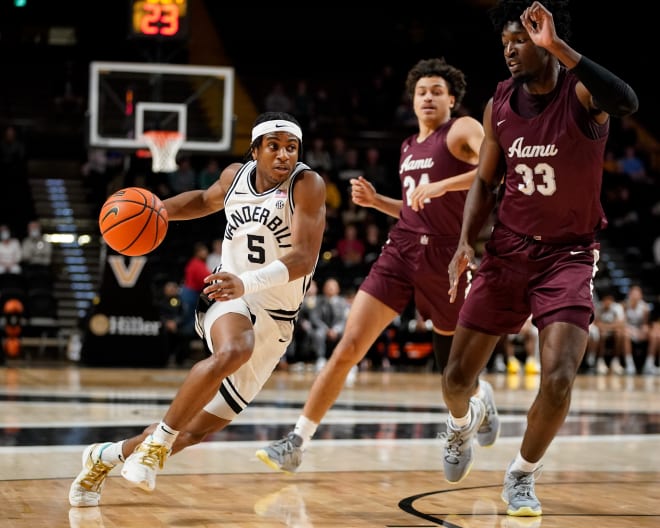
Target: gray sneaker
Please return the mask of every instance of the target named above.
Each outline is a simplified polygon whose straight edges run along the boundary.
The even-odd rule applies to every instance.
[[[447,431],[439,436],[445,441],[443,456],[443,463],[445,478],[449,483],[456,483],[461,481],[469,472],[472,466],[474,459],[474,452],[473,439],[486,414],[486,409],[481,399],[473,396],[470,400],[471,422],[466,426],[462,428],[455,428],[452,426],[449,418],[447,420]]]
[[[527,473],[520,471],[507,471],[504,478],[504,485],[501,497],[504,502],[508,504],[507,509],[507,515],[518,517],[537,517],[542,515],[542,510],[541,505],[535,494],[534,486],[535,480],[539,478],[541,471],[541,466],[533,472]]]
[[[255,456],[273,469],[282,471],[286,473],[291,473],[295,472],[301,463],[303,454],[302,447],[303,439],[295,433],[291,432],[286,437],[271,443],[266,447],[257,451]]]
[[[483,421],[477,431],[477,441],[480,446],[487,447],[492,446],[499,436],[500,430],[500,421],[494,398],[494,392],[491,384],[483,379],[479,381],[483,396],[481,400],[484,404],[486,411]]]

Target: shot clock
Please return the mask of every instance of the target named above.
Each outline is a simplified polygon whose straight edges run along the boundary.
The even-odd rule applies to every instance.
[[[135,37],[166,40],[188,38],[189,8],[187,0],[131,0],[131,7],[130,36]]]

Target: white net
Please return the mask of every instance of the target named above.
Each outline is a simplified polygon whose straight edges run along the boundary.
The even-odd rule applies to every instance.
[[[151,153],[152,161],[152,172],[173,172],[177,170],[176,155],[184,140],[184,136],[181,133],[172,131],[145,131],[142,139],[146,142]]]

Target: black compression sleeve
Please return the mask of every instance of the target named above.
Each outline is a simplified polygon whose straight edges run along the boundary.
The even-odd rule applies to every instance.
[[[571,70],[590,92],[597,107],[603,111],[613,116],[622,117],[636,112],[638,108],[638,99],[636,93],[628,84],[608,70],[582,55],[576,66]]]

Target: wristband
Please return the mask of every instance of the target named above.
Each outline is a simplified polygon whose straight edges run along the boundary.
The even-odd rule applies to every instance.
[[[282,261],[278,259],[258,270],[247,271],[240,274],[239,277],[243,283],[244,287],[244,295],[249,294],[276,286],[287,284],[289,281],[289,272],[287,267]]]

